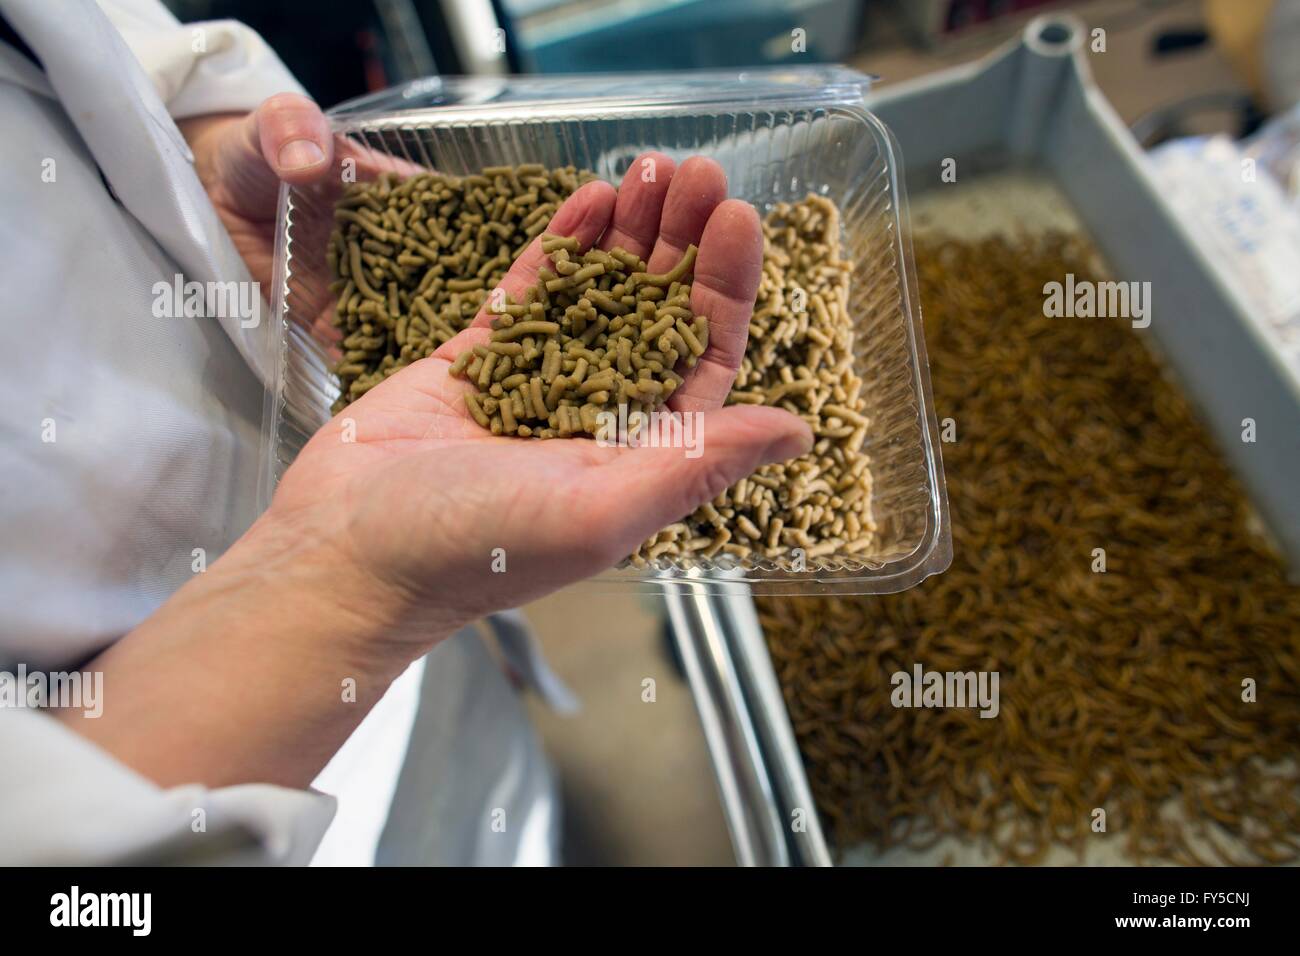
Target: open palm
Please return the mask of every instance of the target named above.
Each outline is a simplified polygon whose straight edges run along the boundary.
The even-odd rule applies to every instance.
[[[689,513],[762,464],[803,454],[812,444],[809,429],[800,419],[776,408],[722,407],[743,355],[761,268],[762,236],[756,211],[746,203],[726,199],[726,176],[712,160],[692,158],[677,169],[667,156],[650,154],[633,164],[619,190],[597,181],[580,188],[557,212],[547,231],[577,237],[583,246],[622,247],[647,260],[649,271],[667,271],[691,243],[699,245],[691,307],[710,318],[709,349],[671,399],[673,411],[704,413],[701,456],[688,458],[681,448],[609,448],[585,439],[539,441],[490,435],[469,417],[461,395],[472,386],[448,373],[454,357],[489,337],[489,316],[482,312],[468,329],[425,359],[408,366],[349,406],[316,434],[284,477],[273,506],[328,533],[402,602],[441,624],[513,606],[609,567],[632,552],[645,537]],[[501,285],[513,298],[534,282],[544,258],[538,239],[519,257]],[[654,178],[645,181],[646,159],[653,163]]]

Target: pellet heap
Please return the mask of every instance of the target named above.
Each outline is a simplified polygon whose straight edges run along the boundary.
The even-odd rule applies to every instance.
[[[339,298],[334,323],[342,332],[343,359],[336,367],[342,392],[332,409],[336,413],[399,369],[426,356],[468,325],[524,247],[543,231],[562,202],[581,185],[596,178],[593,173],[571,167],[548,169],[539,164],[486,167],[479,174],[461,177],[426,171],[403,180],[392,173],[346,186],[333,214],[337,224],[326,250],[328,266],[336,278],[329,290]]]
[[[494,315],[490,341],[460,354],[450,371],[477,385],[478,393],[465,395],[466,406],[478,424],[497,435],[545,438],[589,435],[613,438],[598,416],[627,405],[628,414],[651,411],[664,403],[684,380],[677,368],[691,369],[708,346],[708,318],[692,313],[690,277],[698,250],[692,244],[672,271],[661,274],[647,273],[645,262],[623,249],[591,249],[580,255],[577,238],[543,235],[542,250],[550,256],[554,271],[543,267],[519,304],[503,294],[488,306]]]
[[[633,557],[634,563],[724,557],[741,562],[763,557],[780,566],[815,569],[823,558],[861,556],[873,546],[876,527],[871,510],[871,479],[868,456],[861,450],[870,424],[864,413],[863,382],[854,372],[855,330],[849,311],[849,286],[854,264],[841,254],[839,211],[828,198],[811,195],[799,202],[777,204],[764,220],[763,270],[746,352],[727,404],[769,405],[783,408],[805,419],[813,429],[816,444],[810,453],[793,461],[767,465],[642,544]]]
[[[489,168],[461,178],[428,171],[402,181],[392,174],[347,186],[335,210],[336,225],[326,252],[338,301],[335,323],[343,333],[343,359],[336,367],[342,388],[336,412],[401,368],[428,355],[466,327],[485,304],[498,314],[490,342],[465,354],[453,370],[479,386],[466,403],[472,417],[495,434],[533,438],[596,435],[601,411],[650,411],[666,402],[708,345],[708,317],[693,315],[690,303],[694,248],[669,274],[647,275],[645,262],[621,249],[580,253],[573,239],[547,236],[544,247],[553,264],[521,302],[488,300],[517,255],[545,228],[563,200],[594,174],[529,165]],[[814,571],[822,559],[856,559],[874,544],[869,459],[861,450],[868,431],[862,382],[854,372],[854,327],[847,308],[852,263],[841,255],[839,211],[828,198],[811,196],[776,206],[764,220],[764,263],[747,351],[727,404],[767,404],[787,409],[808,421],[817,439],[813,451],[797,460],[765,466],[692,514],[646,540],[630,558],[634,564],[766,561]]]

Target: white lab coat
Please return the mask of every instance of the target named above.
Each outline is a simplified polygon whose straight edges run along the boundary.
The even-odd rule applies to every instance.
[[[0,384],[0,670],[73,670],[139,623],[192,575],[196,548],[213,562],[253,521],[270,320],[245,330],[237,319],[155,318],[153,284],[180,275],[199,282],[250,279],[192,170],[192,157],[173,120],[211,112],[251,110],[273,93],[300,88],[257,34],[231,21],[204,23],[202,45],[155,0],[0,0],[0,12],[42,64],[0,42],[0,283],[9,356]],[[556,840],[553,782],[519,702],[482,642],[466,631],[444,644],[397,683],[317,783],[331,794],[266,785],[162,790],[38,710],[0,707],[0,864],[181,861],[302,863],[311,859],[327,831],[323,861],[357,863],[375,858],[408,863],[551,862]],[[515,619],[505,619],[505,651],[527,670],[535,658]],[[495,809],[517,824],[492,840]],[[193,840],[199,808],[210,840]]]

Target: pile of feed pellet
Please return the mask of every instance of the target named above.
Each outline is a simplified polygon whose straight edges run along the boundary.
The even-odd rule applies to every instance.
[[[646,264],[623,250],[579,252],[569,241],[555,237],[546,244],[553,264],[522,302],[489,303],[488,297],[518,254],[545,228],[560,202],[593,174],[526,165],[488,168],[476,175],[457,177],[429,172],[401,180],[391,174],[346,187],[334,213],[337,226],[326,249],[344,355],[336,367],[342,390],[335,412],[406,365],[425,357],[468,325],[486,302],[500,313],[491,342],[465,355],[454,371],[480,386],[466,402],[472,417],[495,434],[542,438],[595,435],[598,413],[626,405],[630,416],[664,404],[708,343],[707,318],[690,312],[692,255],[664,276],[647,276]],[[784,408],[808,420],[817,439],[813,451],[797,460],[765,466],[692,514],[649,538],[629,559],[635,564],[684,566],[701,559],[722,564],[767,561],[776,566],[815,570],[824,558],[852,562],[867,555],[875,541],[868,456],[861,451],[868,431],[862,382],[854,372],[855,334],[848,307],[852,263],[841,255],[839,212],[825,196],[776,206],[765,219],[763,268],[747,351],[727,403],[765,404]]]
[[[1089,248],[1060,236],[1043,239],[921,242],[916,252],[937,415],[954,419],[957,440],[943,445],[956,555],[950,570],[903,594],[855,598],[759,599],[760,613],[817,803],[835,845],[924,848],[951,836],[998,860],[1034,864],[1062,846],[1086,860],[1090,851],[1117,846],[1133,861],[1193,864],[1297,862],[1300,847],[1300,589],[1288,583],[1280,559],[1254,532],[1243,491],[1186,404],[1129,324],[1121,320],[1046,318],[1042,288],[1069,273],[1096,281]],[[928,671],[999,672],[1000,712],[986,720],[974,708],[913,709],[891,705],[892,676],[920,664]],[[1103,809],[1105,833],[1094,830]]]
[[[577,238],[543,234],[542,247],[556,271],[543,267],[520,303],[504,295],[488,306],[495,316],[489,342],[460,354],[450,371],[477,385],[478,393],[465,395],[466,408],[478,423],[496,435],[545,438],[589,435],[617,441],[602,413],[627,408],[625,420],[661,406],[685,379],[677,370],[693,368],[708,346],[708,318],[691,312],[689,282],[698,249],[692,244],[675,267],[664,274],[648,274],[645,261],[621,248],[580,252]]]
[[[816,444],[810,453],[793,461],[765,465],[680,522],[669,526],[642,544],[631,560],[638,563],[724,558],[742,562],[763,558],[778,566],[816,569],[821,558],[863,556],[874,543],[869,457],[861,450],[870,424],[864,414],[863,383],[854,371],[855,329],[848,308],[853,263],[842,256],[839,211],[828,198],[813,195],[797,203],[777,205],[765,218],[763,270],[745,356],[727,403],[780,406],[805,419],[813,429]]]
[[[544,229],[564,199],[595,175],[569,167],[548,170],[537,163],[512,167],[489,167],[474,175],[459,177],[428,171],[402,180],[392,173],[346,186],[333,213],[337,224],[325,252],[334,281],[329,290],[338,297],[334,323],[342,333],[343,360],[335,367],[342,393],[332,409],[335,413],[401,368],[428,355],[468,325],[519,254]]]

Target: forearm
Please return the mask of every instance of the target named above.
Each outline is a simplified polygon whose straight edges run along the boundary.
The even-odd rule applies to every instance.
[[[176,593],[160,610],[87,666],[103,673],[104,701],[102,716],[88,719],[79,711],[62,711],[58,716],[88,738],[161,786],[198,783],[213,786],[263,781],[301,788],[310,782],[420,648],[397,637],[393,619],[376,608],[374,585],[346,572],[348,565],[328,543],[303,544],[304,535],[266,515],[219,561]],[[429,645],[445,634],[428,633]]]

